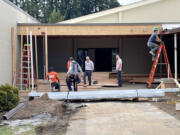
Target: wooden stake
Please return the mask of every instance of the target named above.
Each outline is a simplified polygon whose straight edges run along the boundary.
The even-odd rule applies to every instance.
[[[38,74],[39,76],[38,71],[38,55],[37,42],[37,36],[35,34],[35,48],[36,62],[36,70],[37,84],[37,88],[38,86],[38,78],[39,80]]]
[[[15,86],[16,74],[16,51],[15,38],[15,30],[13,26],[11,29],[11,39],[12,53],[12,82],[13,86]]]
[[[20,90],[24,90],[23,89],[22,87],[23,83],[22,77],[23,77],[22,73],[22,69],[23,63],[22,64],[23,58],[22,59],[23,55],[23,35],[21,35],[21,39],[20,48],[21,52],[20,56],[21,54],[20,59],[20,71],[21,69],[20,74]]]

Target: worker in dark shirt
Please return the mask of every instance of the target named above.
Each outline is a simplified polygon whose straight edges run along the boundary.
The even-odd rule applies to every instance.
[[[149,52],[152,56],[152,61],[154,61],[155,60],[156,52],[159,46],[159,44],[163,41],[159,38],[158,34],[158,30],[159,31],[157,27],[154,27],[153,30],[154,32],[149,39],[147,45],[151,50]]]

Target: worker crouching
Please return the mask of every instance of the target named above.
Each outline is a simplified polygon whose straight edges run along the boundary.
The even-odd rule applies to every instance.
[[[81,81],[78,74],[80,71],[83,76],[83,74],[82,69],[78,63],[73,59],[71,63],[70,64],[69,71],[68,69],[66,80],[67,86],[70,92],[71,90],[72,92],[72,85],[73,83],[74,91],[78,91],[78,86],[77,86]]]
[[[55,72],[53,67],[50,67],[50,72],[46,75],[48,76],[46,76],[49,81],[50,81],[51,85],[51,91],[52,93],[54,88],[59,90],[58,91],[59,93],[61,89],[60,82],[60,78],[57,72]]]

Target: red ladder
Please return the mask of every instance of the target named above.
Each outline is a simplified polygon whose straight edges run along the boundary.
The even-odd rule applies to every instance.
[[[16,84],[19,88],[21,90],[23,90],[30,89],[31,85],[31,51],[32,51],[29,44],[25,44],[22,50],[21,57],[20,66],[19,73]],[[37,81],[35,77],[35,72],[34,74],[34,78],[33,78],[35,82],[35,85],[37,85]]]
[[[168,58],[166,49],[164,44],[161,44],[158,49],[155,60],[152,67],[151,71],[149,75],[149,78],[147,82],[147,87],[150,88],[151,88],[152,83],[154,78],[155,72],[157,67],[161,52],[163,49],[164,59],[165,63],[162,63],[166,65],[166,70],[168,74],[169,74],[172,79],[173,77],[170,66]]]

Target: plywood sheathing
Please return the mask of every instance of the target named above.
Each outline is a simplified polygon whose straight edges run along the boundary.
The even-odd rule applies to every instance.
[[[152,32],[153,27],[156,26],[160,28],[158,29],[162,29],[162,25],[160,24],[141,24],[143,25],[138,24],[136,25],[18,25],[18,35],[26,35],[26,30],[28,27],[29,31],[32,31],[33,35],[42,35],[46,33],[48,33],[49,36],[84,36],[99,36],[97,35],[105,36],[109,35],[109,36],[128,35],[150,35]]]

